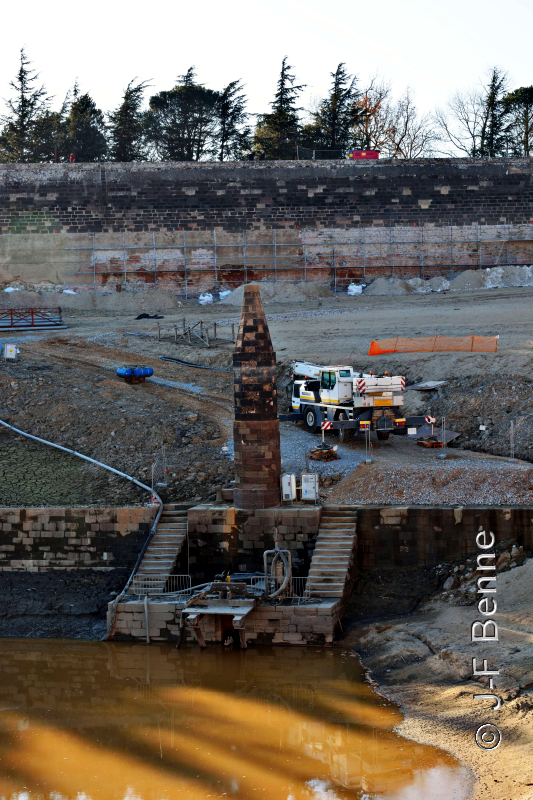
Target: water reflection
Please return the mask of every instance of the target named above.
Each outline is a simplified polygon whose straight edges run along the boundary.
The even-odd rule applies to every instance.
[[[337,651],[285,648],[227,651],[214,647],[204,651],[139,645],[3,640],[0,658],[0,799],[7,800],[156,800],[223,798],[264,798],[275,800],[362,799],[421,800],[431,794],[432,800],[461,800],[468,795],[467,774],[445,753],[402,739],[391,730],[402,718],[396,708],[377,697],[363,680],[358,661]]]

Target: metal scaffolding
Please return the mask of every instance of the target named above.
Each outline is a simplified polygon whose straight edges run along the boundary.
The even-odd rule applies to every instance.
[[[180,232],[171,244],[158,242],[154,231],[149,244],[127,243],[125,230],[121,235],[121,241],[108,245],[97,244],[93,233],[89,245],[65,249],[78,252],[78,265],[70,265],[65,272],[65,286],[83,286],[95,289],[107,285],[126,289],[144,286],[155,288],[170,286],[177,289],[187,297],[208,289],[233,288],[250,280],[294,281],[318,281],[340,290],[353,280],[364,281],[370,276],[426,278],[437,274],[453,275],[458,271],[512,264],[518,266],[533,265],[533,226],[500,225],[496,226],[456,227],[450,225],[438,228],[415,226],[411,229],[380,226],[345,230],[299,230],[297,239],[288,241],[275,230],[249,233],[224,233],[224,241],[217,240],[217,232]]]

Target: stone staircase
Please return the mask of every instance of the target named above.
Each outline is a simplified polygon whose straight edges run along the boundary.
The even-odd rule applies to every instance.
[[[147,594],[159,594],[163,593],[169,576],[172,572],[178,556],[187,536],[187,511],[190,506],[185,504],[167,504],[163,506],[163,510],[155,532],[145,553],[130,587],[129,593],[142,595]]]
[[[356,541],[356,508],[349,506],[324,506],[321,517],[318,535],[311,562],[305,593],[307,597],[314,596],[332,598],[342,598],[353,560]]]

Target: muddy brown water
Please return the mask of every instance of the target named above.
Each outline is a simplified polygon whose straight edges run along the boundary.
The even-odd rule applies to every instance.
[[[177,651],[174,647],[53,641],[3,640],[0,658],[0,800],[197,800],[225,798],[283,800],[334,800],[344,798],[407,800],[462,800],[471,794],[469,773],[445,752],[404,739],[392,730],[403,719],[396,706],[379,697],[366,681],[358,660],[346,651],[289,648],[255,649],[243,652],[212,647],[203,652],[193,647]]]

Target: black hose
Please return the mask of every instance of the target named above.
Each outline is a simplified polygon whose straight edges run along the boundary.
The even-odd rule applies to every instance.
[[[174,362],[186,366],[193,368],[202,369],[221,372],[228,374],[233,374],[231,370],[227,370],[203,365],[196,364],[184,361],[176,358],[171,357],[159,356],[160,360]]]

